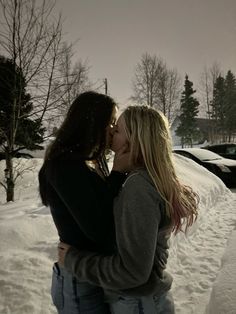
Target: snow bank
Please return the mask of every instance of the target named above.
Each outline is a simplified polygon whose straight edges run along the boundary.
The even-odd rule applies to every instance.
[[[236,219],[236,204],[235,195],[230,192],[219,178],[191,160],[176,154],[175,159],[176,167],[178,175],[184,183],[191,186],[200,196],[199,213],[199,217],[188,233],[187,237],[182,234],[172,237],[170,253],[170,257],[168,261],[168,269],[174,278],[172,290],[174,296],[176,307],[176,313],[185,314],[201,314],[205,312],[205,308],[210,296],[212,286],[220,269],[221,261],[229,237],[235,225]]]
[[[236,314],[236,252],[235,248],[236,238],[236,229],[232,233],[227,245],[224,255],[222,259],[222,263],[220,271],[213,286],[209,303],[206,310],[206,314],[220,314],[224,313],[231,314]]]
[[[5,193],[2,187],[0,189],[0,237],[1,241],[0,252],[0,313],[9,314],[49,314],[56,313],[54,306],[52,304],[50,294],[52,261],[56,259],[56,246],[58,239],[56,230],[53,223],[48,209],[43,206],[38,196],[38,182],[37,175],[42,163],[42,159],[15,159],[14,164],[18,167],[26,166],[29,169],[17,180],[16,185],[15,202],[5,203]],[[6,162],[0,161],[0,172],[1,176]]]

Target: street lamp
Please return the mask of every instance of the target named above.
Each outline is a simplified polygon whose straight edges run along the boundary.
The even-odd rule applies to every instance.
[[[106,96],[107,94],[108,86],[107,82],[107,78],[104,79],[105,91]]]

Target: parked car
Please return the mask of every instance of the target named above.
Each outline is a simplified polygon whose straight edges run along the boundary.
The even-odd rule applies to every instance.
[[[236,143],[224,143],[220,144],[216,144],[208,145],[204,147],[201,148],[206,149],[216,153],[222,156],[223,157],[236,160]]]
[[[199,148],[184,148],[182,149],[174,149],[173,152],[181,155],[191,159],[206,168],[217,176],[228,186],[232,186],[236,185],[236,161],[231,159],[224,158],[221,156],[215,153],[205,149]]]

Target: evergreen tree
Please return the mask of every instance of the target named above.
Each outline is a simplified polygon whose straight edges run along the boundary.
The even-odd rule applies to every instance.
[[[215,131],[216,135],[221,133],[223,135],[225,131],[225,115],[226,107],[225,103],[226,99],[225,86],[225,80],[221,75],[219,76],[218,76],[214,85],[213,94],[213,99],[211,104],[212,108],[212,118],[215,122]]]
[[[44,129],[41,125],[38,119],[34,120],[30,119],[29,116],[33,110],[33,106],[30,100],[30,96],[26,91],[26,86],[24,78],[20,69],[9,59],[2,57],[0,57],[0,115],[0,143],[5,149],[10,143],[14,145],[10,150],[8,146],[8,150],[14,157],[15,153],[23,149],[34,150],[43,148],[39,144],[43,142]],[[14,135],[14,143],[11,143],[11,140]]]
[[[15,179],[13,173],[13,168],[12,159],[20,150],[25,149],[33,150],[43,148],[39,144],[43,142],[43,138],[44,130],[39,119],[34,120],[29,117],[32,115],[33,106],[30,100],[30,96],[26,91],[26,85],[24,77],[21,70],[12,60],[0,57],[0,91],[1,89],[0,98],[0,144],[1,148],[5,154],[6,160],[6,167],[8,174],[7,186],[1,184],[6,188],[7,194],[7,201],[10,201],[14,199],[14,187]]]
[[[236,133],[236,81],[235,77],[231,71],[229,70],[225,78],[225,99],[224,103],[225,119],[225,131],[227,135],[227,140],[230,141],[234,133]]]
[[[197,91],[193,89],[193,83],[189,80],[187,74],[185,78],[184,89],[182,93],[180,111],[181,113],[179,117],[180,119],[180,123],[176,131],[176,134],[181,137],[182,146],[183,148],[186,144],[191,146],[192,148],[193,140],[197,138],[199,134],[199,132],[196,125],[196,117],[199,111],[198,109],[199,105],[199,103],[196,98],[195,99],[193,95]]]

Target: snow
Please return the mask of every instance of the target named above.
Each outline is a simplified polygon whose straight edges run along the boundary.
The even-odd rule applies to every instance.
[[[235,283],[236,277],[236,252],[235,248],[236,236],[236,230],[234,230],[228,242],[226,250],[224,255],[222,259],[222,263],[220,271],[213,286],[210,301],[207,307],[206,314],[221,314],[219,313],[236,314],[236,287]]]
[[[226,188],[224,184],[214,175],[192,161],[180,156],[175,156],[175,162],[179,178],[185,183],[191,186],[200,196],[200,209],[198,219],[192,227],[187,236],[181,234],[171,239],[170,256],[168,262],[168,269],[174,278],[172,291],[174,296],[177,314],[205,314],[236,313],[235,287],[236,273],[236,258],[235,247],[236,233],[235,229],[236,223],[236,195]],[[39,196],[37,174],[42,162],[40,158],[32,159],[19,159],[14,162],[26,163],[29,169],[18,181],[16,185],[15,202],[6,203],[4,190],[0,185],[0,237],[1,241],[0,252],[0,313],[9,314],[48,314],[56,313],[50,297],[51,273],[52,264],[56,257],[56,250],[58,238],[49,210],[42,205]],[[0,181],[3,181],[3,176],[5,165],[1,160],[0,165]]]

